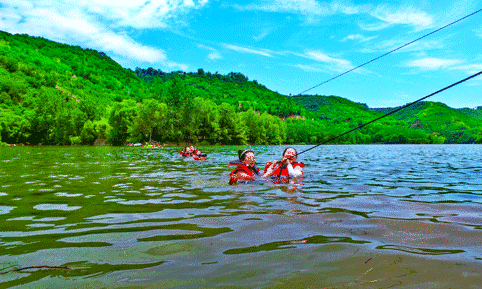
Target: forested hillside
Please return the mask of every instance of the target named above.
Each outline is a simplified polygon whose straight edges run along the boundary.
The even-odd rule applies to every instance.
[[[277,144],[286,141],[286,124],[277,116],[269,115],[268,110],[280,115],[298,113],[302,110],[287,99],[268,90],[240,74],[231,74],[227,76],[203,74],[201,69],[197,75],[174,72],[146,80],[137,76],[135,71],[123,68],[101,52],[57,43],[45,39],[0,32],[0,140],[5,143],[44,144],[91,144],[98,138],[117,145],[127,142],[139,142],[151,139],[163,142],[200,142],[230,144],[238,144],[247,142]]]
[[[333,136],[337,135],[340,127],[345,131],[352,129],[383,115],[385,113],[376,112],[371,110],[364,104],[355,103],[344,98],[333,96],[302,96],[293,98],[296,102],[313,111],[321,123],[335,124],[327,126],[327,130]],[[395,119],[390,116],[354,132],[344,137],[350,139],[350,143],[384,143],[388,144],[401,143],[444,143],[444,139],[417,128],[412,128],[403,122]]]
[[[178,71],[167,73],[153,68],[132,70],[123,68],[102,52],[58,43],[41,38],[0,32],[0,143],[47,144],[92,144],[96,141],[119,145],[129,142],[143,142],[152,139],[163,143],[243,144],[318,143],[381,115],[385,110],[375,111],[362,104],[357,104],[341,97],[307,96],[290,98],[270,90],[240,73],[232,72],[226,75],[198,70],[195,74]],[[337,140],[337,143],[470,143],[481,140],[482,119],[479,110],[459,111],[437,103],[426,103],[424,107],[406,111],[373,124]]]
[[[475,142],[480,138],[482,118],[481,117],[482,109],[453,109],[442,103],[438,102],[421,102],[398,112],[392,115],[393,117],[407,124],[412,128],[418,128],[433,135],[437,135],[443,138],[445,143],[471,143]],[[385,113],[393,109],[389,108],[387,109],[377,109],[376,111]]]

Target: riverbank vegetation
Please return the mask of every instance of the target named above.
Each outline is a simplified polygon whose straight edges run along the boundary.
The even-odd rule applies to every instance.
[[[240,73],[231,72],[226,75],[208,72],[200,69],[196,72],[173,71],[168,73],[154,68],[130,70],[122,67],[102,52],[58,43],[41,38],[0,32],[0,143],[46,144],[57,145],[108,143],[118,146],[128,142],[143,142],[154,140],[164,143],[241,144],[319,143],[386,113],[389,109],[370,109],[366,105],[355,103],[341,97],[309,95],[290,97],[271,91],[261,84]],[[335,143],[472,143],[482,141],[482,109],[454,109],[440,103],[426,102],[396,114],[336,140]]]

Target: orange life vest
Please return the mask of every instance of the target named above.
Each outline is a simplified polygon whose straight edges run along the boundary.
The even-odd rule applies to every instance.
[[[288,169],[286,165],[282,165],[280,166],[279,166],[273,171],[272,176],[283,177],[289,177],[289,173]],[[305,165],[302,163],[295,162],[291,163],[294,170],[297,167],[301,167],[302,169]],[[302,174],[303,176],[303,171]]]
[[[238,180],[243,181],[248,181],[253,179],[251,178],[260,174],[260,170],[256,166],[250,167],[247,166],[247,165],[240,161],[234,161],[229,163],[229,165],[233,165],[237,167],[229,174],[230,178],[229,184],[233,184],[237,183]],[[244,173],[250,177],[248,178],[240,174],[241,172]]]

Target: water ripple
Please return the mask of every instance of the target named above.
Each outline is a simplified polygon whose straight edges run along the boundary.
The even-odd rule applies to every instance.
[[[274,279],[291,273],[289,266],[279,265],[288,262],[295,270],[317,272],[319,265],[305,261],[327,253],[338,258],[347,252],[363,252],[451,258],[458,262],[473,260],[480,262],[482,231],[482,185],[480,181],[482,148],[476,145],[432,146],[401,145],[375,146],[321,146],[298,158],[306,165],[304,178],[285,184],[275,184],[262,180],[232,186],[228,185],[229,162],[236,158],[237,147],[206,147],[209,158],[204,162],[187,161],[179,157],[178,148],[151,150],[139,148],[91,147],[27,147],[2,150],[2,165],[0,169],[0,236],[1,260],[17,267],[44,265],[73,267],[72,271],[38,269],[14,275],[10,272],[1,285],[13,286],[64,280],[102,280],[107,288],[117,276],[126,275],[130,281],[145,278],[159,284],[161,278],[174,280],[179,272],[189,272],[191,280],[203,280],[207,270],[224,272],[239,263],[258,272],[270,271]],[[265,161],[279,158],[284,146],[259,146],[254,148],[260,168]],[[263,268],[269,258],[278,266]],[[309,146],[296,146],[301,151]],[[234,282],[234,287],[247,285]],[[58,283],[49,287],[60,287]]]

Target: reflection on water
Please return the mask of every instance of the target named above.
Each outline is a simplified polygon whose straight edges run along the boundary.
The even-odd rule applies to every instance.
[[[482,186],[482,148],[476,145],[432,146],[323,146],[300,156],[298,160],[305,163],[305,178],[288,184],[274,184],[261,180],[247,184],[228,186],[229,161],[235,159],[237,147],[203,147],[210,157],[205,162],[181,159],[175,148],[161,149],[98,147],[16,147],[0,148],[0,287],[39,285],[59,287],[65,280],[74,281],[75,287],[90,284],[94,287],[144,284],[155,284],[167,287],[194,287],[208,284],[226,286],[263,285],[297,272],[318,272],[322,266],[300,261],[309,258],[316,260],[328,251],[332,261],[342,261],[352,250],[382,254],[392,253],[462,261],[481,262]],[[259,163],[279,158],[283,150],[282,146],[253,147]],[[309,147],[299,145],[298,152]],[[201,285],[196,280],[209,282]]]

